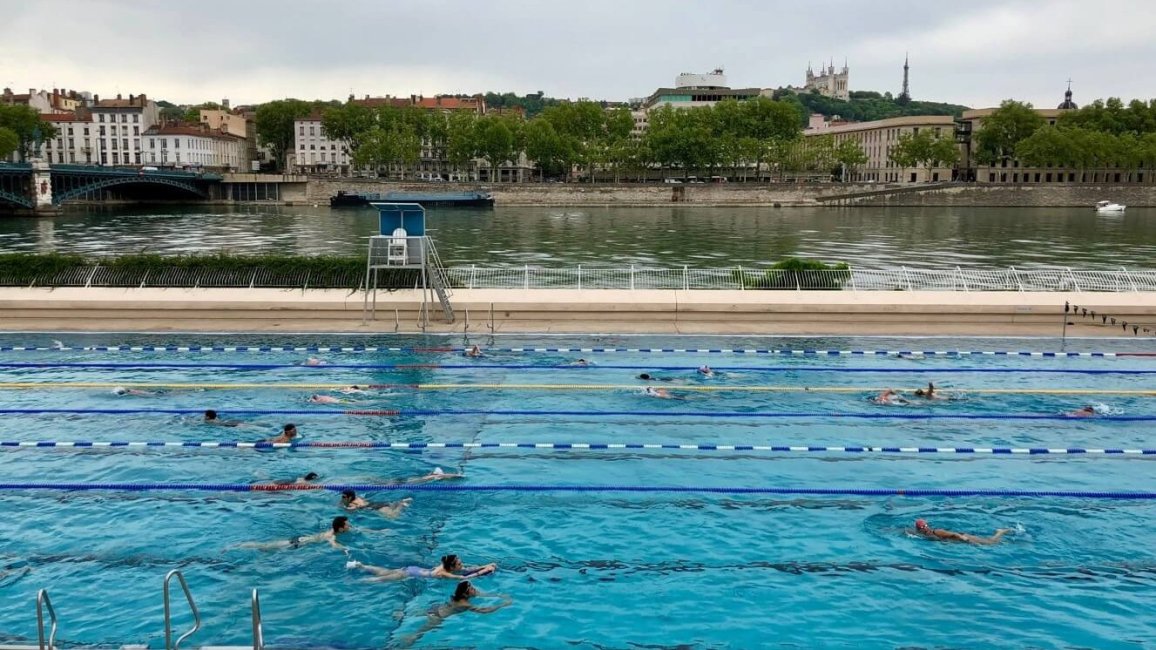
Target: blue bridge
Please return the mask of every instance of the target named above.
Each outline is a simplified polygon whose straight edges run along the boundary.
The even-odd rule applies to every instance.
[[[45,207],[46,201],[41,198],[51,196],[51,206],[59,206],[70,201],[99,200],[110,198],[133,200],[208,200],[223,178],[218,174],[133,168],[59,164],[48,166],[46,175],[44,169],[34,169],[32,164],[0,164],[0,210],[34,210]]]

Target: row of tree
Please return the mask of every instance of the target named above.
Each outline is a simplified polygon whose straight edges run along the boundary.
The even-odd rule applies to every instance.
[[[58,130],[53,124],[44,121],[35,109],[24,105],[0,105],[0,159],[6,158],[16,151],[21,160],[26,160],[36,148],[38,143],[57,136]]]
[[[1103,168],[1119,168],[1131,170],[1156,164],[1156,100],[1145,102],[1136,99],[1126,105],[1118,98],[1098,100],[1082,108],[1061,113],[1053,126],[1033,109],[1031,104],[1008,100],[984,120],[975,136],[976,159],[980,164],[995,165],[1004,160],[1017,159],[1024,164],[1032,167],[1059,166],[1082,169]]]
[[[593,180],[596,169],[617,179],[657,168],[680,170],[686,176],[697,170],[711,172],[728,168],[735,176],[746,176],[751,170],[768,169],[829,173],[833,168],[853,167],[866,161],[859,145],[847,140],[836,146],[832,138],[810,138],[804,143],[800,127],[802,116],[795,104],[759,98],[746,101],[726,100],[713,106],[681,111],[668,106],[648,112],[648,127],[639,138],[634,135],[634,119],[628,108],[605,109],[600,103],[581,101],[547,105],[538,116],[527,120],[509,113],[479,115],[469,112],[438,113],[411,107],[369,107],[353,102],[337,106],[319,106],[287,99],[261,106],[257,113],[257,130],[263,141],[272,145],[279,161],[291,147],[294,137],[292,121],[321,108],[322,127],[329,138],[340,141],[356,167],[414,169],[423,156],[447,164],[446,171],[466,169],[473,159],[483,159],[492,170],[520,160],[522,155],[536,163],[540,177],[568,177],[574,169]]]

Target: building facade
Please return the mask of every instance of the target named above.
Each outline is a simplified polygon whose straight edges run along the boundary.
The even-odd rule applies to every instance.
[[[804,138],[832,136],[837,144],[847,139],[857,142],[867,156],[868,162],[857,169],[849,170],[845,180],[859,182],[884,182],[897,183],[951,181],[955,175],[952,167],[914,168],[900,168],[890,160],[891,149],[905,133],[915,134],[925,130],[931,131],[936,137],[955,139],[955,119],[951,116],[908,116],[868,122],[848,123],[822,128],[804,130]]]
[[[347,173],[350,168],[350,156],[344,142],[327,138],[322,125],[322,116],[318,111],[308,116],[294,121],[295,146],[293,151],[289,156],[288,167],[303,173]]]
[[[97,132],[90,113],[85,109],[81,109],[74,113],[57,113],[42,115],[41,119],[57,128],[58,133],[55,138],[44,141],[39,151],[34,152],[34,156],[53,164],[98,164],[100,151]]]
[[[185,169],[190,168],[197,169],[208,168],[216,170],[233,171],[242,169],[246,162],[246,139],[225,132],[209,130],[200,125],[166,125],[152,127],[144,133],[145,147],[144,165]]]
[[[648,111],[668,105],[677,108],[693,108],[711,106],[725,99],[745,100],[757,97],[763,93],[761,88],[731,89],[728,85],[723,69],[719,68],[709,73],[702,74],[694,73],[683,73],[677,76],[675,88],[659,88],[646,99],[643,105],[643,110]]]
[[[142,165],[144,158],[141,135],[158,123],[159,112],[155,103],[144,95],[129,95],[127,99],[118,94],[116,98],[103,100],[95,96],[91,111],[96,132],[96,154],[94,162],[101,165]]]
[[[837,71],[832,61],[826,68],[820,68],[817,75],[809,64],[807,68],[804,87],[804,91],[815,91],[824,96],[846,101],[850,99],[849,82],[849,69],[846,62],[841,70]]]

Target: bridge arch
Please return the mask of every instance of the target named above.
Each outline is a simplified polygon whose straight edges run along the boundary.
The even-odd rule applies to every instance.
[[[92,192],[117,186],[130,185],[162,185],[182,190],[203,199],[208,199],[209,195],[205,190],[197,186],[195,182],[147,175],[137,175],[102,178],[98,178],[79,185],[53,192],[53,204],[59,205],[66,201],[84,196]]]

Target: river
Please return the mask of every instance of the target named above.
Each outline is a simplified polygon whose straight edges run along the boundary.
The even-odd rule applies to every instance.
[[[499,207],[492,211],[431,209],[428,225],[446,265],[628,266],[694,267],[759,266],[792,256],[844,262],[867,268],[906,266],[932,268],[1060,265],[1077,268],[1156,267],[1156,209],[1133,209],[1121,216],[1098,216],[1090,209],[1056,208],[773,208],[680,206],[639,208]],[[331,210],[326,207],[249,206],[117,207],[76,208],[52,218],[0,217],[0,252],[37,252],[62,251],[109,255],[146,251],[165,254],[201,252],[363,253],[368,235],[376,234],[376,212],[371,209]]]

